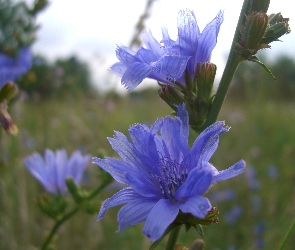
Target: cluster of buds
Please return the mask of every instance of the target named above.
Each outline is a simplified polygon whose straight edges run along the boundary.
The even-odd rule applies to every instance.
[[[213,99],[211,94],[217,68],[215,64],[208,62],[204,63],[198,63],[195,71],[194,79],[190,79],[189,75],[185,72],[186,78],[186,87],[176,88],[170,85],[161,85],[160,83],[161,88],[159,91],[159,96],[176,112],[176,106],[183,103],[186,103],[186,107],[189,114],[190,119],[189,124],[195,131],[199,132],[201,129],[206,119],[212,104]]]
[[[274,41],[279,41],[279,38],[284,35],[290,33],[290,28],[288,23],[289,19],[282,16],[281,13],[268,15],[262,12],[254,12],[248,16],[246,20],[245,26],[241,27],[241,38],[240,42],[236,44],[236,52],[247,60],[251,60],[254,55],[261,49],[270,48],[270,43]]]

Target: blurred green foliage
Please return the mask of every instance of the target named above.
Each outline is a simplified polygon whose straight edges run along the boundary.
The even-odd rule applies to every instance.
[[[45,98],[60,97],[66,95],[64,94],[76,95],[80,93],[86,94],[90,94],[93,90],[93,85],[91,81],[91,76],[88,64],[82,62],[79,58],[75,56],[71,56],[65,59],[56,59],[53,63],[49,63],[45,58],[40,56],[36,56],[33,61],[34,62],[31,70],[19,81],[19,85],[20,89],[24,90],[30,96],[44,99]]]
[[[9,55],[16,55],[20,48],[30,46],[34,42],[36,38],[35,34],[38,27],[35,21],[36,14],[40,11],[45,8],[47,4],[47,0],[35,0],[31,7],[25,1],[5,0],[0,0],[0,52]]]
[[[287,55],[282,55],[279,57],[277,57],[269,61],[268,58],[264,58],[263,60],[268,67],[273,73],[277,80],[272,79],[266,72],[252,62],[243,62],[236,72],[234,79],[229,91],[229,97],[237,99],[245,99],[252,100],[258,98],[268,99],[269,98],[277,100],[287,101],[291,101],[295,99],[295,60]]]

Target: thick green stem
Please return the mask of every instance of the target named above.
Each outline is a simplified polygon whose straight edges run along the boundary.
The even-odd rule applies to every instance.
[[[290,237],[291,233],[294,231],[295,227],[295,219],[294,219],[287,232],[285,235],[285,236],[280,246],[279,245],[279,250],[283,250],[287,242]]]
[[[231,47],[227,63],[224,70],[220,83],[211,108],[205,123],[202,130],[214,123],[216,121],[222,105],[225,99],[229,86],[236,71],[239,65],[243,60],[243,58],[239,56],[235,53],[235,48],[236,44],[240,39],[240,28],[245,22],[246,15],[249,11],[251,4],[251,0],[244,0],[240,15],[234,36]]]
[[[74,207],[71,211],[67,213],[60,219],[55,222],[55,224],[50,233],[44,242],[41,248],[41,250],[46,250],[52,239],[55,234],[60,226],[67,220],[77,213],[79,210],[80,209],[79,206]],[[86,198],[86,200],[90,200],[100,193],[100,191],[104,188],[110,183],[111,179],[107,181],[106,181],[103,183]]]
[[[181,225],[180,225],[176,227],[170,232],[170,233],[166,248],[166,250],[174,250],[175,248],[175,244],[177,243],[177,239],[180,231],[181,229]]]

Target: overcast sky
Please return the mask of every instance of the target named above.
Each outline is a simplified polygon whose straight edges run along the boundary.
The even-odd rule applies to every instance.
[[[52,60],[58,57],[65,57],[74,54],[78,55],[82,58],[90,63],[95,83],[106,88],[104,79],[107,77],[108,68],[117,61],[115,54],[116,44],[121,44],[128,45],[134,33],[135,24],[144,10],[146,4],[146,0],[50,0],[50,4],[44,12],[40,13],[37,20],[40,28],[37,34],[38,38],[33,47],[34,52],[41,54]],[[216,48],[213,51],[211,61],[218,65],[218,76],[221,76],[226,58],[229,50],[243,0],[168,0],[158,0],[153,4],[152,13],[146,24],[156,38],[161,39],[161,26],[167,25],[172,38],[176,38],[177,31],[176,27],[177,15],[179,10],[187,8],[194,10],[198,23],[201,29],[215,17],[219,10],[224,10],[224,21],[221,27]],[[274,57],[281,53],[285,53],[295,58],[295,32],[289,34],[283,37],[283,43],[277,42],[272,44],[272,49],[264,52],[268,57]],[[281,12],[284,17],[292,17],[291,13],[292,9],[290,0],[271,0],[270,7],[268,13]],[[290,20],[291,29],[295,27],[295,18]]]

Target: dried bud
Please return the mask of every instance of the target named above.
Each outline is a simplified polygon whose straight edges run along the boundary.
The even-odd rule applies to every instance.
[[[7,111],[7,104],[5,99],[4,101],[0,103],[0,122],[1,126],[5,129],[8,134],[12,135],[16,135],[18,132],[18,128],[14,122],[12,120],[8,112]]]
[[[262,40],[263,43],[270,43],[274,41],[278,41],[280,37],[291,32],[288,21],[289,21],[289,18],[283,18],[283,16],[279,13],[277,14],[271,14],[269,17],[269,24],[266,30],[264,38]]]

